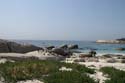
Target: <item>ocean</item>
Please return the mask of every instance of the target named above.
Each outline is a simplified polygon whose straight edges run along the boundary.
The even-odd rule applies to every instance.
[[[31,44],[41,47],[53,46],[57,46],[56,47],[66,44],[70,45],[68,44],[77,44],[79,47],[79,49],[77,49],[78,51],[83,52],[88,52],[92,49],[96,51],[98,53],[105,53],[109,54],[112,53],[116,53],[125,54],[125,51],[119,51],[115,49],[120,48],[125,48],[125,44],[97,44],[96,42],[92,41],[65,41],[51,40],[13,40],[19,43],[20,43],[24,44],[22,43]]]

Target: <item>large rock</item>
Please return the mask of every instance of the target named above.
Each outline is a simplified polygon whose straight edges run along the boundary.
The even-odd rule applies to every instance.
[[[78,49],[79,48],[78,45],[69,45],[68,48],[71,49]]]
[[[61,48],[56,48],[52,49],[52,52],[56,53],[56,54],[64,56],[68,56],[72,54],[71,53],[69,50],[65,50]]]
[[[9,52],[18,53],[24,53],[28,52],[42,49],[42,48],[32,45],[27,45],[29,44],[24,45],[22,44],[18,44],[18,43],[5,40],[0,40],[0,53],[5,53]]]

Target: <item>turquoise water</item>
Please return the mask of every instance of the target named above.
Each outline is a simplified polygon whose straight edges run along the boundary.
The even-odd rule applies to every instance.
[[[60,46],[66,44],[78,44],[80,49],[77,49],[82,52],[87,52],[91,50],[92,49],[96,50],[97,53],[125,53],[125,51],[119,51],[114,49],[118,48],[122,48],[120,47],[125,48],[125,44],[98,44],[92,41],[62,41],[48,40],[15,40],[16,42],[21,43],[26,43],[35,45],[40,47],[53,46]]]

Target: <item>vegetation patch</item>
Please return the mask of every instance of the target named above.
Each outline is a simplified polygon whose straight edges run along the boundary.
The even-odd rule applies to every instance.
[[[92,69],[87,68],[87,67],[76,64],[70,64],[54,61],[50,61],[46,60],[48,61],[34,60],[25,60],[23,61],[17,61],[13,63],[14,62],[7,62],[3,64],[0,64],[0,75],[4,78],[6,83],[15,83],[19,81],[29,80],[36,79],[44,81],[46,83],[95,83],[95,81],[91,78],[86,75],[86,73],[94,74],[94,70]],[[59,67],[60,68],[63,67],[71,68],[74,70],[72,71],[59,71]]]
[[[95,83],[95,81],[85,74],[82,74],[78,72],[74,71],[69,72],[65,71],[63,72],[57,72],[53,74],[52,74],[46,78],[45,79],[46,83]]]
[[[104,74],[108,74],[108,77],[111,79],[106,80],[105,83],[125,83],[125,71],[119,70],[112,67],[104,67],[100,69]]]

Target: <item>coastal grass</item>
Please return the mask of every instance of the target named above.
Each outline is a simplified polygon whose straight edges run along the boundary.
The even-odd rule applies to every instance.
[[[112,67],[104,67],[100,69],[103,73],[108,75],[108,78],[111,78],[107,80],[106,79],[105,83],[125,83],[125,71],[119,70]]]
[[[95,83],[95,82],[92,78],[88,77],[86,73],[93,74],[94,72],[94,70],[81,65],[75,64],[65,63],[56,61],[42,60],[44,61],[38,60],[23,60],[25,61],[8,62],[1,64],[0,65],[0,77],[1,75],[4,79],[6,83],[15,83],[19,81],[29,80],[36,79],[41,80],[46,83]],[[59,71],[59,67],[60,68],[63,67],[71,68],[74,70],[70,71]]]

